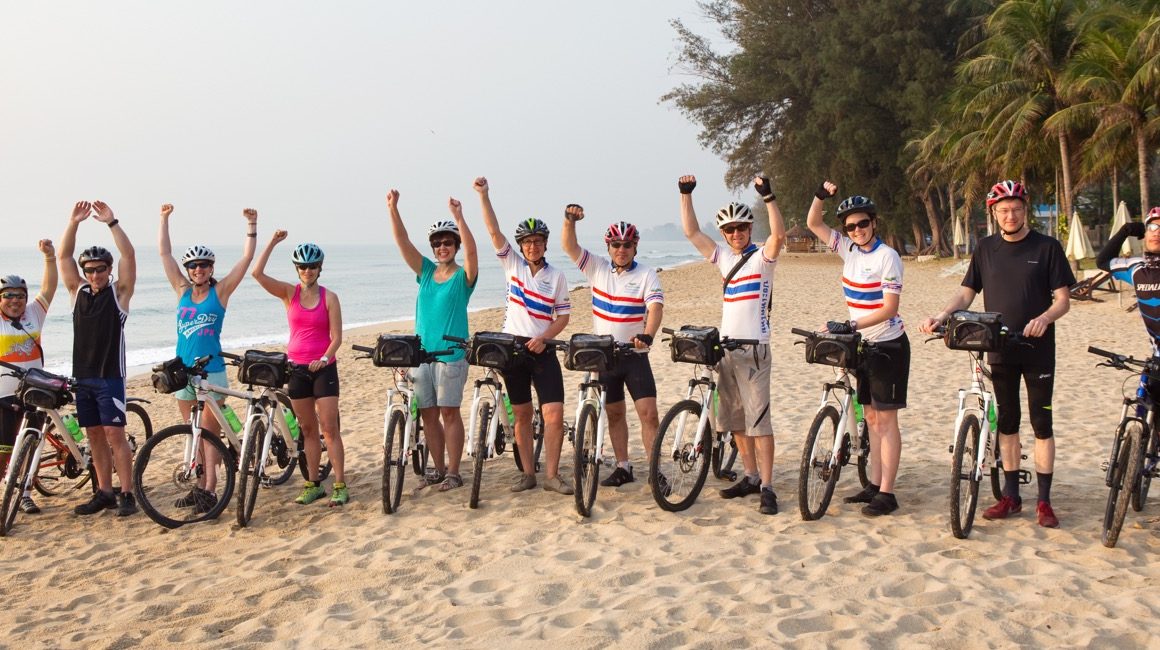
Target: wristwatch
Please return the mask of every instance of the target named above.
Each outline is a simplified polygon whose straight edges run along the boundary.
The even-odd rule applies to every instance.
[[[328,364],[330,360],[328,356],[324,355],[319,360],[323,362],[324,364]]]

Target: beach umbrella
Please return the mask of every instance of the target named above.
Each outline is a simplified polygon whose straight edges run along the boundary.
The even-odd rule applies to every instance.
[[[1078,213],[1073,213],[1067,244],[1065,249],[1067,257],[1077,261],[1087,258],[1094,258],[1095,254]]]
[[[954,220],[953,237],[953,244],[956,248],[960,246],[965,246],[966,242],[966,236],[964,231],[963,220],[960,216]]]
[[[1131,220],[1126,202],[1121,201],[1115,213],[1111,228],[1110,234],[1115,234],[1122,227]],[[1124,243],[1121,248],[1120,257],[1132,257],[1142,255],[1142,248],[1141,243],[1137,238],[1129,237]]]

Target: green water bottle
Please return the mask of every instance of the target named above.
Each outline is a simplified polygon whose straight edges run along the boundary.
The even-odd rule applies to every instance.
[[[864,407],[856,397],[854,400],[854,410],[856,418],[856,422],[862,422],[864,419]]]
[[[295,441],[300,437],[300,428],[296,417],[292,411],[288,408],[283,407],[283,413],[292,437]]]
[[[228,424],[234,433],[239,433],[243,429],[240,421],[233,409],[227,404],[222,406],[222,412]]]
[[[996,429],[996,423],[997,417],[995,407],[995,402],[991,401],[988,406],[987,415],[987,419],[991,429],[994,430]]]
[[[418,418],[418,400],[413,394],[409,400],[409,404],[410,416],[413,422]]]
[[[83,441],[84,437],[84,434],[80,427],[76,417],[72,414],[63,416],[62,421],[66,429],[75,442],[79,443]]]
[[[505,407],[508,419],[508,423],[514,423],[514,416],[512,407],[509,399],[506,393],[503,396],[504,405]]]

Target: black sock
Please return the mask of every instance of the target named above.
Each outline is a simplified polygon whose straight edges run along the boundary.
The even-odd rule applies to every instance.
[[[1037,473],[1038,493],[1038,497],[1039,501],[1050,503],[1050,493],[1053,476],[1053,473]]]
[[[1019,470],[1012,471],[1004,470],[1005,484],[1003,490],[1004,496],[1010,497],[1016,501],[1020,501],[1019,492]]]

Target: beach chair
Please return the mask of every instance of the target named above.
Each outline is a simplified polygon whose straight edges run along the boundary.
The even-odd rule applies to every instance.
[[[1070,287],[1071,298],[1075,300],[1082,300],[1101,301],[1093,294],[1097,291],[1101,291],[1115,293],[1120,293],[1115,281],[1111,273],[1106,271],[1102,271],[1096,275],[1078,282]]]

